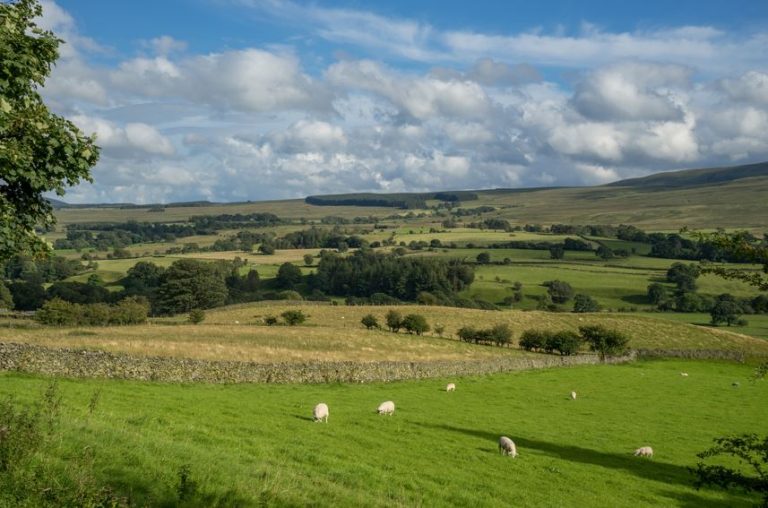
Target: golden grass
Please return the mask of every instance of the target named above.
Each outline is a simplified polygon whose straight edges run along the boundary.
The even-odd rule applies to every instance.
[[[501,312],[426,306],[362,307],[335,306],[310,303],[264,303],[240,305],[209,311],[203,324],[191,325],[185,322],[186,316],[158,319],[147,325],[124,327],[90,328],[60,328],[35,326],[0,328],[1,341],[32,343],[52,347],[91,348],[149,356],[170,356],[214,360],[234,360],[259,362],[366,361],[394,360],[399,361],[474,360],[505,355],[525,354],[515,349],[465,344],[456,340],[456,331],[463,326],[488,327],[498,323],[508,323],[514,331],[514,342],[525,329],[575,330],[585,324],[600,324],[621,330],[629,336],[632,348],[694,349],[742,351],[752,355],[768,355],[768,341],[720,329],[697,326],[644,316],[606,313],[582,314],[511,311]],[[383,323],[385,314],[391,308],[403,313],[425,314],[431,325],[444,324],[446,338],[439,338],[433,334],[421,337],[404,334],[365,330],[359,322],[363,316],[371,312]],[[304,326],[262,326],[264,316],[278,316],[286,310],[299,308],[309,316]]]

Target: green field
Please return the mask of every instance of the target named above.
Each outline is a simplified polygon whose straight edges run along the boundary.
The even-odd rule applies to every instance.
[[[444,393],[445,379],[365,385],[187,385],[85,380],[60,380],[63,399],[62,434],[43,451],[56,467],[67,468],[67,457],[79,457],[85,446],[92,453],[95,478],[138,504],[176,506],[180,469],[186,465],[196,486],[190,506],[332,505],[337,506],[748,506],[757,500],[708,490],[695,491],[686,468],[696,463],[696,453],[710,446],[715,435],[763,431],[768,412],[768,383],[749,383],[750,367],[724,363],[656,361],[619,366],[579,367],[450,380],[458,383],[456,393]],[[0,394],[27,401],[41,393],[46,379],[4,372],[0,377]],[[497,439],[506,434],[517,443],[519,457],[514,459],[497,454]],[[329,424],[311,422],[312,407],[321,400],[330,406]],[[379,402],[392,399],[398,408],[392,417],[375,415]],[[652,460],[633,457],[632,450],[645,444],[655,448]],[[89,400],[95,391],[101,393],[92,415],[88,410]],[[568,400],[571,389],[579,393],[576,401]]]

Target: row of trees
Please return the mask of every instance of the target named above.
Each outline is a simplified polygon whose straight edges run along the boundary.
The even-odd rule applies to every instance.
[[[629,340],[625,335],[616,330],[609,329],[601,325],[581,326],[578,334],[572,331],[565,330],[556,332],[547,330],[526,330],[521,336],[519,343],[521,348],[530,351],[540,351],[548,353],[557,352],[562,355],[567,356],[577,354],[584,344],[588,345],[591,351],[597,352],[603,361],[607,355],[619,355],[626,352]]]
[[[48,325],[69,326],[85,325],[90,326],[125,325],[145,323],[149,312],[149,302],[144,298],[130,297],[122,300],[113,306],[104,303],[82,304],[73,303],[57,298],[48,301],[38,311],[35,315],[35,319],[41,323]]]

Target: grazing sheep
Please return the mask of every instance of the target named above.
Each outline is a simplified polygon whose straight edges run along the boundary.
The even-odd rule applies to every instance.
[[[573,390],[570,394],[570,396],[572,400],[576,400],[577,396],[576,392],[574,391]]]
[[[634,456],[647,457],[652,457],[653,455],[653,449],[649,446],[643,446],[634,451]]]
[[[517,454],[515,443],[509,438],[505,436],[501,436],[499,440],[499,446],[498,444],[499,452],[504,455],[511,456],[514,458],[518,455]]]
[[[325,421],[327,424],[329,413],[329,409],[327,404],[323,403],[318,403],[315,407],[313,411],[314,422]]]
[[[377,410],[378,414],[383,414],[392,415],[395,410],[395,405],[393,401],[385,401],[378,406]]]
[[[688,377],[688,373],[684,372],[681,372],[681,376],[684,377]]]
[[[448,383],[446,387],[446,392],[448,392],[455,391],[456,387],[454,383]]]

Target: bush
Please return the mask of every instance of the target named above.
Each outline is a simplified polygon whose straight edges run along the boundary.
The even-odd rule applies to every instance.
[[[561,331],[553,334],[548,338],[548,342],[551,342],[553,350],[558,351],[563,356],[568,356],[577,354],[583,342],[581,337],[577,333],[570,331]]]
[[[591,296],[584,294],[576,294],[574,301],[573,313],[581,313],[596,312],[600,310],[600,307],[596,300],[594,300]]]
[[[45,303],[41,309],[36,312],[35,319],[42,324],[58,326],[67,326],[78,325],[97,326],[139,324],[146,322],[149,311],[149,305],[146,299],[139,297],[131,297],[123,300],[116,305],[109,305],[101,303],[91,304],[77,304],[68,302],[59,298],[55,298]]]
[[[380,327],[376,317],[371,314],[366,314],[361,320],[362,325],[366,327],[367,330],[375,329],[379,329]]]
[[[193,324],[198,324],[204,321],[205,317],[205,312],[201,309],[193,309],[189,314],[188,321]]]
[[[520,347],[528,351],[536,351],[543,350],[546,343],[547,334],[538,330],[530,329],[523,332],[519,341]]]
[[[590,350],[597,352],[603,361],[606,355],[617,355],[622,354],[626,351],[629,341],[626,336],[616,330],[610,330],[600,325],[594,325],[590,326],[583,326],[578,329],[582,337],[590,346]]]
[[[390,331],[397,333],[399,329],[403,327],[402,316],[398,311],[390,310],[385,317],[386,324]]]
[[[402,320],[402,327],[409,333],[416,333],[416,335],[421,335],[426,332],[430,331],[430,326],[428,324],[426,319],[423,315],[417,314],[407,314]]]
[[[291,326],[295,326],[303,323],[306,321],[307,317],[302,311],[298,310],[287,310],[280,315],[284,320],[287,325]]]
[[[265,325],[269,326],[273,326],[277,324],[278,323],[278,319],[274,316],[268,315],[263,318],[263,321]]]
[[[511,341],[512,335],[512,331],[507,323],[499,324],[492,327],[488,332],[488,336],[489,340],[498,346],[502,346],[507,344]]]
[[[477,331],[474,327],[469,326],[463,327],[458,330],[457,334],[461,341],[468,342],[475,342],[478,335]]]
[[[548,288],[547,292],[552,301],[556,304],[561,304],[566,302],[572,298],[573,293],[573,289],[569,283],[558,280],[554,280],[543,283]]]

